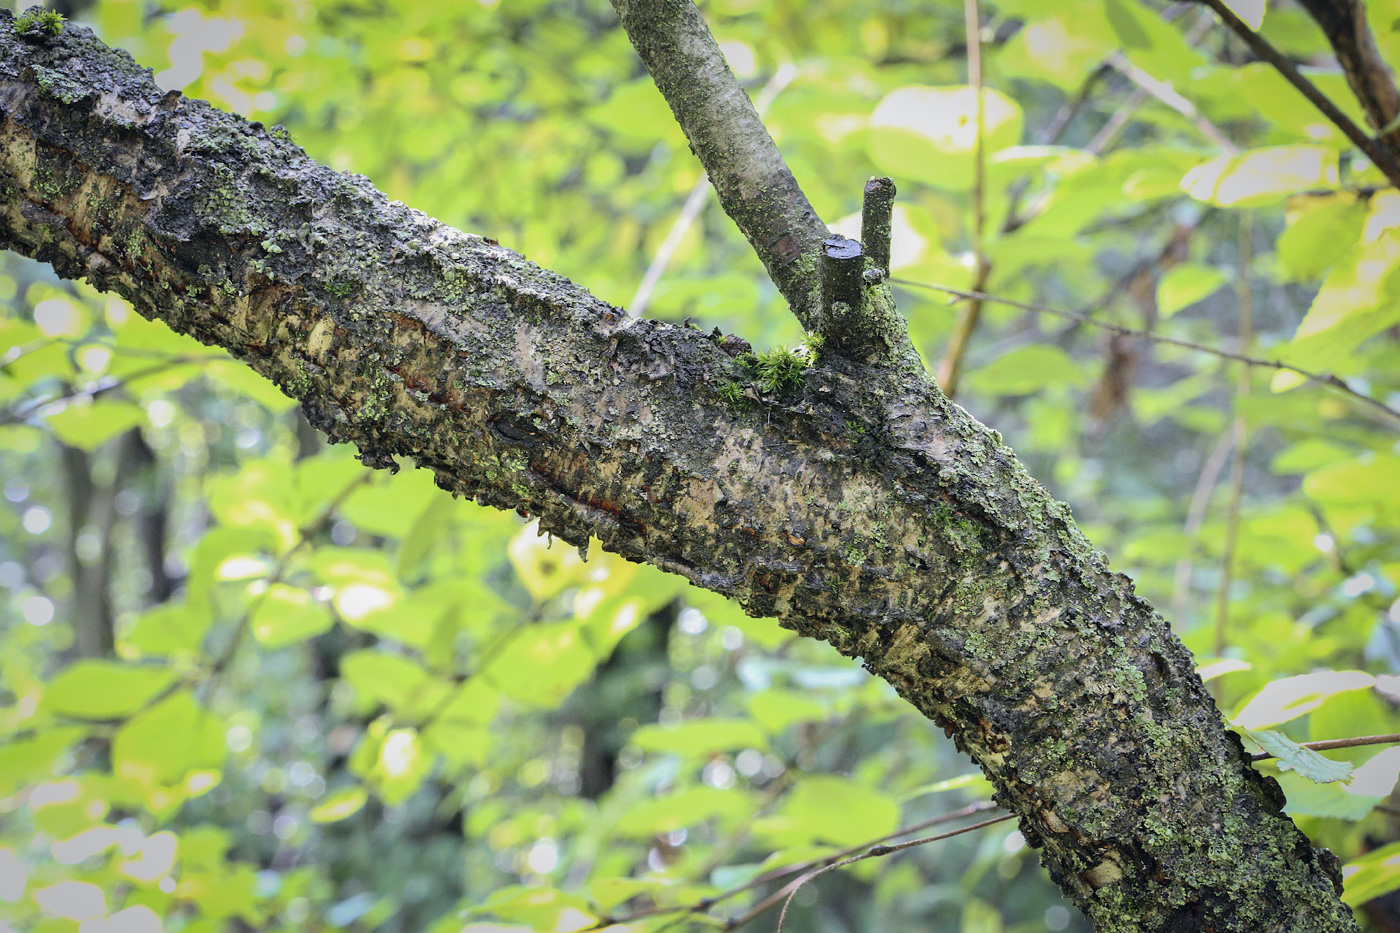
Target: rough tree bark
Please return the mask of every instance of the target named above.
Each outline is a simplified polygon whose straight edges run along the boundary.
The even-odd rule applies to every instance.
[[[0,244],[128,298],[139,312],[231,352],[287,391],[334,441],[357,443],[367,463],[388,467],[400,456],[434,472],[441,487],[485,504],[535,514],[549,533],[580,546],[596,535],[610,551],[672,571],[865,661],[982,766],[1062,890],[1106,931],[1352,931],[1351,912],[1337,900],[1337,868],[1282,815],[1278,785],[1254,771],[1167,625],[1080,534],[1067,511],[1029,477],[1000,438],[922,380],[830,353],[794,387],[767,393],[726,342],[684,327],[635,320],[519,255],[388,200],[364,179],[319,167],[282,134],[156,88],[148,72],[73,25],[54,37],[18,38],[10,15],[0,10]]]

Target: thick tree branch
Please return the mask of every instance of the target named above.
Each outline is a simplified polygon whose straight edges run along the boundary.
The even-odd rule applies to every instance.
[[[612,0],[630,40],[674,114],[716,190],[722,207],[747,237],[799,321],[809,330],[816,330],[819,304],[814,273],[820,243],[831,235],[806,198],[747,95],[727,65],[726,60],[692,0]]]
[[[141,313],[231,352],[294,396],[332,440],[357,443],[369,464],[412,458],[452,492],[540,516],[541,528],[579,546],[595,535],[611,551],[673,571],[855,657],[946,730],[982,767],[1063,890],[1106,931],[1353,931],[1351,912],[1336,899],[1337,869],[1283,816],[1278,786],[1252,770],[1239,740],[1225,729],[1181,642],[1079,533],[1066,508],[1033,482],[999,438],[923,380],[872,380],[870,368],[833,355],[782,394],[764,394],[719,342],[690,329],[635,320],[518,255],[389,201],[362,177],[339,175],[314,163],[282,135],[155,88],[146,72],[75,27],[44,43],[18,40],[9,13],[0,15],[0,244],[127,297]]]
[[[1383,131],[1381,138],[1391,153],[1400,152],[1400,127],[1393,125],[1400,113],[1400,94],[1392,71],[1380,55],[1361,0],[1300,0],[1301,4],[1319,25],[1337,57],[1350,87],[1362,106],[1374,130]]]

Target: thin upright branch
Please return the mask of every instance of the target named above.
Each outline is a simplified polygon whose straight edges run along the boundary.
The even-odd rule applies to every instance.
[[[1386,146],[1372,138],[1344,113],[1310,81],[1298,69],[1288,58],[1244,22],[1221,0],[1199,0],[1211,8],[1230,29],[1243,40],[1255,55],[1272,66],[1368,157],[1392,184],[1400,186],[1400,163]]]
[[[821,242],[830,235],[804,194],[767,131],[750,98],[735,77],[693,0],[612,0],[630,40],[668,104],[716,190],[722,207],[746,236],[798,320],[809,329],[815,329],[820,307],[815,276],[804,273],[804,256],[814,261]]]
[[[971,251],[974,272],[972,290],[981,291],[986,287],[990,273],[990,265],[985,254],[985,226],[986,218],[985,197],[986,162],[984,96],[984,86],[981,59],[981,30],[979,0],[963,0],[968,64],[968,81],[975,93],[975,141],[972,190]],[[982,302],[973,298],[962,311],[938,367],[937,382],[948,398],[954,397],[958,389],[964,360],[973,335],[980,322]]]
[[[1248,448],[1248,426],[1242,407],[1250,392],[1251,371],[1249,365],[1240,365],[1235,394],[1235,410],[1232,427],[1233,451],[1220,584],[1218,588],[1214,643],[1216,656],[1223,656],[1229,642],[1230,591],[1232,586],[1244,483],[1244,471]],[[1253,228],[1252,215],[1246,211],[1240,218],[1238,261],[1238,293],[1240,340],[1241,349],[1247,351],[1253,347],[1253,312],[1251,267],[1253,260]]]
[[[894,284],[937,291],[962,299],[996,303],[1034,313],[1047,315],[1129,336],[1133,336],[1262,368],[1292,372],[1310,381],[1336,389],[1382,413],[1395,425],[1400,426],[1400,411],[1354,388],[1343,379],[1333,374],[1310,371],[1282,361],[1258,358],[1101,320],[1090,315],[1067,311],[1038,304],[1003,298],[985,293],[893,277]]]

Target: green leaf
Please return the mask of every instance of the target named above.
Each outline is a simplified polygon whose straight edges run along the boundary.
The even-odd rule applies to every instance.
[[[1212,294],[1228,281],[1228,276],[1219,268],[1193,262],[1184,262],[1173,267],[1162,276],[1157,288],[1157,299],[1159,311],[1163,317],[1169,317],[1179,311],[1204,299]]]
[[[1287,196],[1311,189],[1336,187],[1339,183],[1338,157],[1336,151],[1322,146],[1297,145],[1263,148],[1232,155],[1218,156],[1188,171],[1181,183],[1182,190],[1198,200],[1224,207],[1248,207],[1274,203]]]
[[[115,719],[127,716],[139,710],[175,680],[176,673],[164,665],[136,665],[113,661],[88,659],[73,662],[49,683],[44,693],[43,708],[56,714],[92,719]]]
[[[352,786],[335,791],[329,794],[310,811],[309,815],[313,822],[320,823],[334,822],[348,818],[360,810],[367,801],[367,793],[362,786]]]
[[[824,721],[828,715],[827,707],[809,694],[797,691],[773,688],[752,694],[748,697],[747,704],[752,718],[771,735],[776,735],[794,723],[810,721]]]
[[[641,838],[695,826],[712,819],[729,822],[746,818],[753,810],[747,795],[704,785],[693,785],[672,793],[641,801],[629,807],[616,822],[615,830],[623,835]]]
[[[1400,841],[1376,849],[1346,863],[1342,869],[1344,891],[1341,897],[1342,901],[1352,907],[1358,907],[1378,897],[1400,888]]]
[[[222,525],[270,532],[280,543],[279,552],[291,547],[298,538],[298,505],[293,485],[287,481],[287,465],[272,459],[248,462],[236,473],[211,477],[205,484],[209,508]]]
[[[374,649],[364,649],[347,654],[341,661],[341,676],[363,699],[383,704],[391,709],[405,712],[432,709],[444,696],[448,686],[444,683],[436,680],[417,662],[400,655]]]
[[[26,785],[39,782],[52,776],[56,760],[73,746],[88,736],[85,728],[74,727],[50,727],[30,737],[7,740],[0,744],[0,796],[9,797]]]
[[[1338,197],[1326,199],[1298,199],[1304,203],[1304,209],[1289,212],[1289,225],[1276,241],[1276,253],[1283,280],[1297,282],[1313,280],[1321,275],[1358,243],[1366,221],[1367,205],[1353,198]]]
[[[884,97],[871,114],[867,153],[881,170],[893,176],[915,179],[945,190],[965,190],[972,185],[977,137],[977,91],[969,86],[936,87],[913,85],[896,89]],[[989,87],[983,91],[985,150],[991,153],[1020,143],[1023,115],[1019,103]]]
[[[382,718],[372,723],[350,758],[350,769],[373,786],[384,802],[392,806],[401,803],[418,790],[433,766],[434,757],[424,746],[418,731],[412,728],[390,729],[387,719]]]
[[[773,818],[758,821],[756,831],[782,845],[792,845],[807,841],[822,842],[845,847],[859,844],[894,831],[898,825],[900,807],[892,797],[866,785],[838,776],[813,776],[803,778],[787,796]]]
[[[1396,477],[1400,475],[1400,454],[1378,454],[1362,459],[1348,459],[1328,464],[1308,473],[1303,482],[1303,490],[1308,497],[1321,503],[1339,506],[1381,506],[1390,501],[1396,489]]]
[[[121,638],[122,645],[146,656],[196,655],[201,651],[204,637],[212,621],[210,614],[182,602],[168,602],[153,607],[140,614]]]
[[[1323,784],[1349,780],[1353,773],[1350,763],[1330,760],[1314,750],[1306,748],[1276,731],[1268,730],[1244,730],[1247,736],[1272,756],[1282,771],[1293,771],[1315,783]]]
[[[1232,718],[1235,724],[1247,730],[1255,730],[1288,722],[1316,709],[1327,698],[1344,691],[1370,689],[1374,684],[1374,676],[1361,671],[1321,671],[1313,673],[1278,679],[1267,684],[1245,702]]]
[[[1011,352],[969,373],[967,383],[970,389],[988,395],[1008,396],[1029,394],[1057,384],[1082,385],[1090,378],[1090,374],[1082,364],[1075,361],[1063,350],[1050,344],[1034,344]]]
[[[62,410],[47,416],[46,423],[58,438],[67,445],[89,451],[94,450],[113,438],[146,421],[145,411],[134,403],[104,399],[94,402],[75,402],[67,404]]]
[[[200,706],[188,691],[180,691],[134,717],[118,729],[112,740],[112,766],[114,774],[150,787],[181,785],[192,772],[218,772],[222,767],[226,756],[225,727],[221,720]]]
[[[1282,360],[1316,371],[1327,371],[1334,368],[1366,340],[1400,321],[1400,229],[1392,226],[1385,226],[1364,234],[1361,246],[1350,251],[1333,265],[1291,341],[1277,350]],[[1303,377],[1281,372],[1274,378],[1273,385],[1277,392],[1298,384]],[[1400,212],[1400,193],[1391,199],[1383,192],[1372,201],[1387,200],[1390,210]],[[1385,215],[1376,215],[1374,202],[1372,219],[1381,220]]]
[[[535,625],[525,628],[513,637],[491,665],[491,674],[505,695],[526,706],[553,708],[591,675],[595,666],[595,657],[581,637],[579,625],[575,621]]]
[[[670,832],[698,825],[709,820],[728,822],[742,820],[753,813],[753,806],[747,794],[700,785],[695,785],[634,804],[617,820],[616,831],[624,835],[642,838],[664,832]]]
[[[426,470],[406,469],[390,476],[377,477],[375,482],[362,486],[353,493],[340,508],[340,513],[358,527],[370,533],[395,538],[402,538],[412,529],[409,519],[435,507],[450,516],[457,511],[453,506],[451,497],[434,485],[431,472]],[[355,463],[356,470],[362,472],[365,468]]]
[[[765,735],[748,719],[716,718],[690,720],[672,725],[650,724],[642,726],[633,733],[632,741],[644,751],[675,753],[695,757],[703,757],[717,752],[750,748],[766,750],[768,746]]]
[[[269,648],[275,648],[319,635],[330,629],[334,621],[327,607],[313,598],[306,590],[275,582],[260,598],[250,619],[251,629],[256,639]]]

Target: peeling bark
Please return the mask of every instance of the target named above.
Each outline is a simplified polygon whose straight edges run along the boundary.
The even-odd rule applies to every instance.
[[[580,547],[596,535],[610,551],[672,571],[865,661],[982,766],[1059,885],[1105,931],[1352,931],[1351,912],[1336,899],[1337,868],[1282,815],[1278,784],[1255,773],[1167,625],[1081,536],[1066,508],[1033,482],[998,436],[946,399],[928,379],[898,381],[836,355],[805,371],[800,387],[766,395],[720,342],[686,328],[636,320],[517,254],[388,200],[360,176],[337,174],[312,162],[283,135],[156,88],[146,71],[75,26],[44,42],[17,39],[10,15],[0,10],[0,244],[127,297],[140,313],[229,351],[283,388],[334,441],[357,443],[367,463],[387,467],[403,456],[434,472],[439,486],[485,504],[539,515],[542,528]]]

